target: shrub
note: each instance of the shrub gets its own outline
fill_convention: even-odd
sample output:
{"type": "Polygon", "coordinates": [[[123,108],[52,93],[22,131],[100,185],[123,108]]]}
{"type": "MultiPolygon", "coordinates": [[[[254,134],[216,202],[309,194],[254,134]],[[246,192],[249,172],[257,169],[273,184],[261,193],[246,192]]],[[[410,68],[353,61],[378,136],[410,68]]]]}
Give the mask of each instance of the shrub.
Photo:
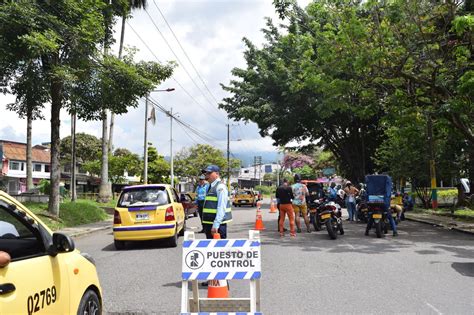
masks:
{"type": "Polygon", "coordinates": [[[260,191],[262,194],[269,195],[274,194],[276,190],[276,187],[274,186],[268,186],[258,185],[256,186],[255,186],[254,190],[260,191]]]}
{"type": "Polygon", "coordinates": [[[90,223],[94,222],[101,221],[107,218],[107,215],[103,209],[98,206],[92,201],[77,201],[75,202],[65,202],[60,204],[60,217],[63,221],[66,226],[73,226],[90,223]]]}

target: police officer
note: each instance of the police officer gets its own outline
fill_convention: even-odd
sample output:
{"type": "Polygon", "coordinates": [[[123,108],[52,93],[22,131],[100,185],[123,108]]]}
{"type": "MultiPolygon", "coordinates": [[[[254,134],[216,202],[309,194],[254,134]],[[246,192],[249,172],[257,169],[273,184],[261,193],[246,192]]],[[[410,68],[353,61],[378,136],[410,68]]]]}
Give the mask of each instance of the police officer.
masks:
{"type": "MultiPolygon", "coordinates": [[[[196,195],[196,203],[198,207],[198,211],[201,223],[202,225],[203,215],[203,207],[207,191],[209,187],[209,185],[205,180],[205,175],[203,174],[201,175],[200,175],[198,184],[195,191],[196,195]]],[[[204,228],[204,226],[202,226],[202,230],[197,233],[205,233],[204,228]]]]}
{"type": "Polygon", "coordinates": [[[202,222],[207,239],[212,239],[215,233],[219,233],[222,239],[227,239],[227,223],[232,222],[232,217],[230,201],[228,190],[225,184],[221,180],[219,176],[220,168],[215,165],[210,165],[201,171],[205,175],[205,179],[209,182],[209,187],[205,199],[203,209],[203,217],[202,222]]]}

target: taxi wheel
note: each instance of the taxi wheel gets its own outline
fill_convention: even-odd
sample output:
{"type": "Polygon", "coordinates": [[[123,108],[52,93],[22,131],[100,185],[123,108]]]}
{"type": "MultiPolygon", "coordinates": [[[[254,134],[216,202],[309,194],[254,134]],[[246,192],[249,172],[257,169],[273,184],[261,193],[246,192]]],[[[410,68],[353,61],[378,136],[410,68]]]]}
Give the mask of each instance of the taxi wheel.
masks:
{"type": "Polygon", "coordinates": [[[180,232],[179,231],[179,236],[184,236],[184,235],[186,228],[186,222],[185,220],[182,228],[180,232]]]}
{"type": "Polygon", "coordinates": [[[98,295],[92,290],[87,290],[85,294],[83,296],[79,305],[78,311],[77,314],[85,314],[92,314],[90,315],[97,314],[102,314],[101,304],[98,295]]]}
{"type": "Polygon", "coordinates": [[[178,233],[177,230],[176,230],[174,235],[170,238],[168,243],[170,247],[177,247],[178,241],[177,242],[178,237],[178,233]]]}
{"type": "Polygon", "coordinates": [[[124,241],[114,240],[114,245],[117,251],[118,250],[123,250],[125,247],[125,243],[124,241]]]}

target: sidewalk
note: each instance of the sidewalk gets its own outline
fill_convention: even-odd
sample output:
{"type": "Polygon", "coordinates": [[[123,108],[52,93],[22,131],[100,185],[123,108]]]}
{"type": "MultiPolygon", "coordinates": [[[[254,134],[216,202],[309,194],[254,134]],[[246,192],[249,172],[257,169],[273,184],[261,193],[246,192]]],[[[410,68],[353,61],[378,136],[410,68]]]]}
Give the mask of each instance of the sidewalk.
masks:
{"type": "Polygon", "coordinates": [[[58,232],[63,233],[70,236],[71,237],[75,238],[89,234],[98,231],[102,230],[111,229],[113,224],[113,217],[109,216],[108,220],[81,225],[73,227],[70,227],[55,231],[53,232],[58,232]]]}
{"type": "Polygon", "coordinates": [[[405,212],[405,218],[408,220],[414,221],[440,227],[451,230],[453,230],[474,235],[474,222],[466,222],[446,216],[442,216],[422,213],[405,212]]]}

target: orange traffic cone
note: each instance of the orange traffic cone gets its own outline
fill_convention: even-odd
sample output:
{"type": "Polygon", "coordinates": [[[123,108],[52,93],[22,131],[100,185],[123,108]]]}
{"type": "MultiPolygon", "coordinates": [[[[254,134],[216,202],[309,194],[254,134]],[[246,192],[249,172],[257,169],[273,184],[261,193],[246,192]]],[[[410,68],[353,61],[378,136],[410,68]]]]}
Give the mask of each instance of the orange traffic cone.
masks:
{"type": "Polygon", "coordinates": [[[208,285],[208,291],[207,298],[228,298],[229,296],[229,292],[227,282],[226,280],[209,280],[208,285]]]}
{"type": "Polygon", "coordinates": [[[254,230],[265,230],[264,224],[263,223],[261,211],[260,207],[260,203],[258,203],[257,206],[257,210],[255,226],[254,230]]]}
{"type": "Polygon", "coordinates": [[[277,208],[273,200],[273,198],[271,198],[270,209],[269,213],[275,213],[277,212],[277,208]]]}
{"type": "MultiPolygon", "coordinates": [[[[207,297],[210,298],[228,298],[229,296],[229,292],[227,282],[226,280],[209,280],[208,283],[208,292],[207,297]]],[[[220,235],[219,233],[215,233],[214,235],[213,233],[213,239],[221,239],[220,235]]]]}

